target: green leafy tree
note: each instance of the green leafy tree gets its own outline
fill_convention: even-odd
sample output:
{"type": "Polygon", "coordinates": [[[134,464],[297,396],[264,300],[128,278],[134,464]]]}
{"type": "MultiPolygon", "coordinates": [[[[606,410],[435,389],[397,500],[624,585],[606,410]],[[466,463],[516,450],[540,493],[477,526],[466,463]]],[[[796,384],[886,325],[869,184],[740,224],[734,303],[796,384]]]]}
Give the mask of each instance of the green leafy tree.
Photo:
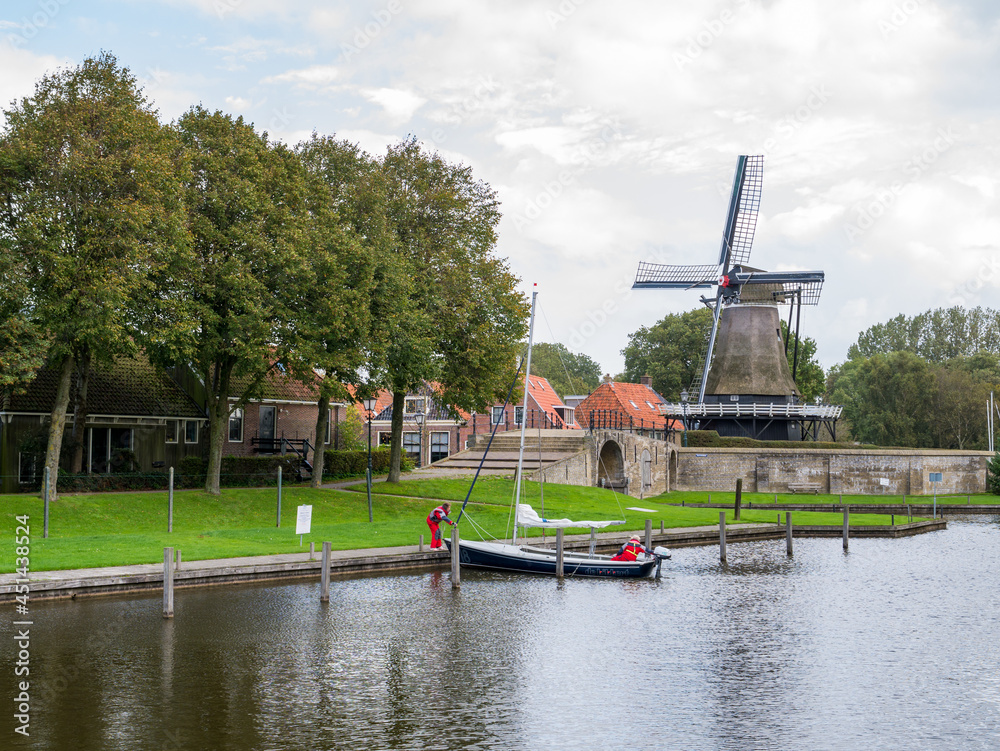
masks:
{"type": "MultiPolygon", "coordinates": [[[[787,349],[787,359],[790,371],[794,368],[794,380],[804,402],[812,402],[818,396],[824,393],[826,376],[822,367],[816,359],[817,344],[811,337],[800,338],[793,333],[789,339],[787,349]],[[798,352],[796,364],[796,350],[795,345],[798,337],[798,352]]],[[[781,320],[781,333],[783,342],[787,336],[787,324],[781,320]]]]}
{"type": "Polygon", "coordinates": [[[148,348],[160,363],[190,363],[204,384],[209,418],[209,445],[205,492],[219,495],[222,452],[230,412],[258,396],[270,371],[295,359],[297,307],[316,300],[310,296],[322,274],[312,262],[327,250],[315,219],[314,184],[295,152],[271,142],[242,119],[194,106],[178,120],[177,128],[192,165],[185,193],[191,239],[188,252],[178,255],[161,283],[165,289],[156,312],[162,324],[149,332],[148,348]]]}
{"type": "Polygon", "coordinates": [[[425,380],[440,383],[442,403],[470,411],[483,411],[490,402],[502,396],[516,369],[515,358],[526,330],[527,304],[516,288],[517,281],[504,260],[494,254],[500,209],[494,189],[473,177],[471,168],[446,162],[440,155],[425,152],[413,137],[389,149],[382,162],[387,192],[387,215],[392,235],[392,251],[398,263],[393,266],[409,279],[407,293],[392,301],[391,319],[386,322],[388,335],[381,361],[373,364],[393,393],[390,481],[397,481],[400,475],[404,402],[407,393],[420,387],[425,380]]]}
{"type": "Polygon", "coordinates": [[[848,349],[848,359],[854,359],[899,351],[909,351],[931,362],[943,362],[961,356],[972,356],[981,350],[1000,355],[1000,312],[987,308],[966,309],[957,307],[929,310],[912,317],[900,315],[884,323],[876,324],[860,334],[857,341],[848,349]]]}
{"type": "Polygon", "coordinates": [[[987,487],[990,493],[1000,496],[1000,452],[997,452],[991,459],[987,466],[987,487]]]}
{"type": "Polygon", "coordinates": [[[557,394],[564,398],[568,395],[587,394],[597,388],[601,381],[601,366],[587,355],[582,353],[574,354],[561,343],[538,343],[533,345],[532,356],[532,373],[547,379],[557,394]]]}
{"type": "Polygon", "coordinates": [[[933,445],[931,405],[935,397],[936,383],[934,374],[926,361],[912,353],[903,351],[861,359],[850,360],[832,370],[829,382],[830,401],[844,405],[844,414],[850,424],[852,436],[860,442],[884,446],[929,447],[933,445]]]}
{"type": "Polygon", "coordinates": [[[78,364],[132,352],[140,313],[139,301],[154,272],[184,239],[181,205],[181,157],[174,133],[162,125],[131,74],[111,54],[104,54],[40,79],[33,93],[5,111],[6,123],[0,138],[0,220],[6,274],[0,285],[0,313],[10,328],[4,333],[4,378],[21,383],[38,364],[43,348],[50,366],[58,375],[56,397],[50,417],[46,465],[59,466],[72,378],[78,364]]]}

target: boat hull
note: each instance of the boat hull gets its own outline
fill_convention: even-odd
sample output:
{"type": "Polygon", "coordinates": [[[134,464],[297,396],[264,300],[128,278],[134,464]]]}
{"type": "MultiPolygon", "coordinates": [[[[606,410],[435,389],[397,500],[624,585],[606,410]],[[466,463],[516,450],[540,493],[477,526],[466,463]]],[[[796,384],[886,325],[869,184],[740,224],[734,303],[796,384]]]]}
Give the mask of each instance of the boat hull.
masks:
{"type": "MultiPolygon", "coordinates": [[[[548,575],[556,575],[556,560],[554,552],[537,551],[503,543],[460,540],[459,545],[459,561],[462,566],[495,570],[548,575]]],[[[658,563],[656,557],[639,561],[614,561],[605,556],[591,557],[575,553],[565,553],[564,558],[564,576],[604,578],[636,578],[648,576],[658,563]]]]}

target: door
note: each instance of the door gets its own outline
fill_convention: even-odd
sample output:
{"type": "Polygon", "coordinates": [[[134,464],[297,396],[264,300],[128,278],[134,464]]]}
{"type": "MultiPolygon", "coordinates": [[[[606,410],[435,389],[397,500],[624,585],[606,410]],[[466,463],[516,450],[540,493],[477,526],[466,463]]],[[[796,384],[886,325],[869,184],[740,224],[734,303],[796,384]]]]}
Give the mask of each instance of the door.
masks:
{"type": "Polygon", "coordinates": [[[271,452],[276,451],[275,440],[276,406],[259,406],[259,419],[258,432],[260,440],[260,448],[262,452],[271,452]]]}

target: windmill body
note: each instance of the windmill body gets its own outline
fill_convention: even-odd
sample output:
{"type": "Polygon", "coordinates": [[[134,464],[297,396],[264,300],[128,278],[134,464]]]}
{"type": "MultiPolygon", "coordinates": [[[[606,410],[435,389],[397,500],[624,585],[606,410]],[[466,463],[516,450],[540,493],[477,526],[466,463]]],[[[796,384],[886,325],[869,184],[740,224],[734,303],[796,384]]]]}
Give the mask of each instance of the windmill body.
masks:
{"type": "MultiPolygon", "coordinates": [[[[683,420],[686,426],[718,431],[720,435],[731,435],[773,440],[797,440],[818,435],[819,424],[827,424],[834,435],[841,407],[803,404],[787,359],[788,339],[781,338],[779,306],[790,306],[793,314],[804,305],[817,305],[825,277],[822,271],[770,272],[748,266],[758,214],[763,176],[763,156],[739,156],[717,264],[705,265],[669,265],[640,262],[633,289],[715,289],[714,298],[701,297],[701,301],[714,310],[706,357],[697,388],[697,400],[665,405],[665,415],[683,420]]],[[[798,327],[796,323],[795,347],[798,341],[798,327]]]]}

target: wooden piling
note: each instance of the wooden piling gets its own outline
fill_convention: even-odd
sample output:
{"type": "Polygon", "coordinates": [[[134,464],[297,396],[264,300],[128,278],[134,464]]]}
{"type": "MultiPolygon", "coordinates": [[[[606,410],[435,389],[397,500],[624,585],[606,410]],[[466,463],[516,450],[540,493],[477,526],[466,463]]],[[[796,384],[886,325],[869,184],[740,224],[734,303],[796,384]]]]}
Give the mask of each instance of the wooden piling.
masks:
{"type": "Polygon", "coordinates": [[[561,579],[564,575],[564,529],[560,527],[556,532],[556,576],[561,579]]]}
{"type": "Polygon", "coordinates": [[[660,529],[660,534],[662,535],[664,532],[664,522],[665,521],[661,520],[660,529]]]}
{"type": "Polygon", "coordinates": [[[310,561],[314,560],[315,546],[314,548],[315,544],[314,542],[310,542],[309,551],[309,559],[310,561]]]}
{"type": "Polygon", "coordinates": [[[173,618],[174,614],[174,592],[173,569],[174,563],[173,548],[167,546],[164,550],[163,608],[163,618],[173,618]]]}
{"type": "Polygon", "coordinates": [[[912,515],[911,506],[907,504],[907,513],[908,523],[912,523],[912,515]]]}
{"type": "Polygon", "coordinates": [[[43,538],[48,538],[49,520],[49,506],[51,490],[50,487],[50,469],[47,465],[44,469],[44,486],[43,491],[44,499],[43,522],[43,538]]]}
{"type": "Polygon", "coordinates": [[[322,542],[321,585],[321,602],[329,602],[330,576],[331,542],[322,542]]]}
{"type": "Polygon", "coordinates": [[[793,530],[791,512],[786,512],[786,553],[789,557],[793,555],[793,530]]]}
{"type": "Polygon", "coordinates": [[[647,550],[650,550],[652,545],[652,519],[647,519],[645,523],[645,530],[644,545],[647,550]]]}
{"type": "Polygon", "coordinates": [[[172,532],[173,509],[174,491],[174,469],[171,465],[168,474],[168,533],[172,532]]]}
{"type": "Polygon", "coordinates": [[[736,486],[734,506],[734,520],[739,521],[741,517],[742,489],[742,485],[743,483],[742,478],[738,478],[736,482],[736,486]]]}
{"type": "Polygon", "coordinates": [[[594,558],[596,547],[596,529],[592,526],[591,529],[589,551],[589,558],[594,558]]]}
{"type": "Polygon", "coordinates": [[[459,553],[460,543],[460,536],[458,524],[452,526],[451,533],[451,544],[450,548],[451,560],[451,575],[452,589],[460,588],[460,557],[459,553]]]}
{"type": "Polygon", "coordinates": [[[424,536],[422,533],[419,537],[419,552],[424,552],[424,536]]]}
{"type": "Polygon", "coordinates": [[[843,547],[846,552],[849,548],[849,507],[845,505],[844,507],[843,536],[843,547]]]}
{"type": "Polygon", "coordinates": [[[182,555],[180,549],[175,550],[175,562],[174,566],[175,570],[179,570],[181,565],[182,559],[182,555]]]}
{"type": "Polygon", "coordinates": [[[278,465],[277,472],[277,521],[276,526],[280,529],[281,521],[281,511],[282,489],[282,467],[278,465]]]}
{"type": "Polygon", "coordinates": [[[726,541],[726,533],[725,512],[720,512],[719,530],[720,552],[720,562],[727,562],[726,541]]]}

